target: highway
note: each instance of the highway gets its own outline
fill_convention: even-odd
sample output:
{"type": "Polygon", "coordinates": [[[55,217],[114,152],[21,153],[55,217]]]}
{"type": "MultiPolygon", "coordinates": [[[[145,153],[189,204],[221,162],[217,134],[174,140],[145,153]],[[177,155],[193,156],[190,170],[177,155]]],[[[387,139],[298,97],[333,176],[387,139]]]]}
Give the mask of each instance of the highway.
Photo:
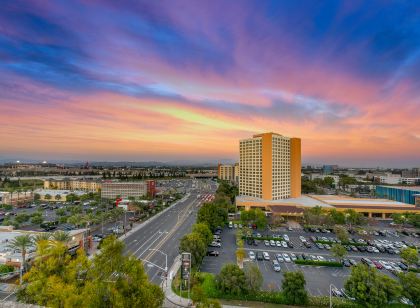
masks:
{"type": "Polygon", "coordinates": [[[167,267],[170,268],[175,258],[179,253],[178,249],[180,240],[183,236],[191,231],[191,227],[195,223],[197,213],[199,206],[203,203],[203,199],[209,194],[213,194],[216,189],[215,183],[203,185],[203,181],[198,181],[196,187],[188,185],[186,188],[188,194],[185,200],[180,201],[145,226],[124,238],[122,238],[126,245],[125,251],[129,254],[132,254],[143,261],[147,273],[151,282],[159,285],[162,281],[165,265],[165,253],[167,256],[167,267]]]}

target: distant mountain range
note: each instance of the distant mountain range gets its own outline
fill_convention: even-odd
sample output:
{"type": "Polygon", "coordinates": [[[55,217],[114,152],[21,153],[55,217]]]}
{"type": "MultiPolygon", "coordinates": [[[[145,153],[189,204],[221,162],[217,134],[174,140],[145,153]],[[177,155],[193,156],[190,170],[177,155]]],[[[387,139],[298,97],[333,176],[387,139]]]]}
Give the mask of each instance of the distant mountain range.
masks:
{"type": "MultiPolygon", "coordinates": [[[[219,160],[199,160],[195,161],[187,160],[180,160],[161,162],[163,161],[142,161],[138,162],[134,161],[88,161],[90,166],[104,166],[111,167],[109,166],[120,167],[126,166],[137,167],[153,167],[157,166],[164,167],[174,167],[178,166],[187,167],[215,167],[219,162],[225,164],[233,164],[236,162],[230,159],[223,159],[219,160]]],[[[73,160],[48,160],[48,163],[68,165],[69,166],[76,166],[85,165],[87,161],[73,160]]],[[[11,163],[16,163],[17,159],[0,158],[0,164],[11,163]]],[[[27,159],[20,159],[19,162],[22,163],[43,163],[39,160],[27,159]]]]}

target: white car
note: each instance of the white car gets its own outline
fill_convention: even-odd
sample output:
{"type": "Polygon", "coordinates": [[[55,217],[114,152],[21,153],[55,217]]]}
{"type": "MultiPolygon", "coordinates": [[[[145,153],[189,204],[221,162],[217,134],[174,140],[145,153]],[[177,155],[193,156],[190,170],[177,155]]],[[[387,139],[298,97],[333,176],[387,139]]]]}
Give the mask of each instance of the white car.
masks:
{"type": "Polygon", "coordinates": [[[285,248],[287,248],[288,247],[286,242],[285,241],[281,241],[282,246],[285,248]]]}
{"type": "Polygon", "coordinates": [[[276,245],[277,247],[281,247],[282,246],[280,241],[276,241],[276,245]]]}
{"type": "Polygon", "coordinates": [[[388,263],[388,262],[381,260],[379,260],[379,262],[386,270],[390,270],[393,269],[388,263]]]}
{"type": "Polygon", "coordinates": [[[291,256],[292,261],[296,261],[297,259],[296,255],[294,253],[290,253],[290,258],[291,256]]]}
{"type": "Polygon", "coordinates": [[[255,260],[255,253],[253,251],[249,251],[249,259],[251,260],[255,260]]]}
{"type": "Polygon", "coordinates": [[[265,247],[266,246],[270,246],[270,242],[268,240],[264,240],[265,247]]]}
{"type": "Polygon", "coordinates": [[[303,242],[307,241],[306,240],[305,237],[301,236],[299,236],[299,239],[303,242]]]}
{"type": "Polygon", "coordinates": [[[317,256],[318,261],[325,261],[325,258],[322,256],[317,256]]]}
{"type": "Polygon", "coordinates": [[[212,247],[221,247],[221,243],[213,241],[209,246],[212,247]]]}
{"type": "Polygon", "coordinates": [[[284,262],[284,258],[283,258],[282,254],[276,254],[276,256],[277,260],[281,263],[284,262]]]}
{"type": "Polygon", "coordinates": [[[284,253],[282,254],[285,261],[285,262],[290,263],[291,261],[291,260],[288,254],[286,253],[284,253]]]}
{"type": "Polygon", "coordinates": [[[287,236],[285,233],[283,237],[285,241],[289,241],[289,239],[288,235],[287,236]]]}
{"type": "Polygon", "coordinates": [[[270,260],[270,257],[268,253],[267,252],[263,252],[263,256],[264,260],[270,260]]]}
{"type": "Polygon", "coordinates": [[[272,262],[274,271],[279,272],[281,271],[280,265],[277,260],[274,259],[272,262]]]}
{"type": "Polygon", "coordinates": [[[276,246],[276,244],[274,240],[270,240],[270,246],[276,246]]]}
{"type": "Polygon", "coordinates": [[[234,224],[234,225],[235,230],[238,226],[237,224],[234,224]]]}

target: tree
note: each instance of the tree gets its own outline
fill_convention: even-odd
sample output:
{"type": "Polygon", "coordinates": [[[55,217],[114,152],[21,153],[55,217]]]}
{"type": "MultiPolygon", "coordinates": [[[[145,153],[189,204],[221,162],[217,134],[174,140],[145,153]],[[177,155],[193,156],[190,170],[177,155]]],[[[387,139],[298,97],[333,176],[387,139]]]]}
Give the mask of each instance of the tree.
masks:
{"type": "Polygon", "coordinates": [[[342,212],[337,211],[336,209],[333,209],[329,211],[329,215],[335,224],[345,224],[345,214],[342,212]]]}
{"type": "Polygon", "coordinates": [[[202,237],[204,242],[208,245],[213,241],[213,235],[209,227],[206,223],[197,223],[192,226],[192,232],[194,232],[200,234],[202,237]]]}
{"type": "Polygon", "coordinates": [[[295,272],[287,272],[284,274],[284,278],[282,283],[282,287],[283,293],[288,304],[297,305],[305,305],[308,301],[308,295],[305,289],[305,285],[306,283],[304,275],[300,270],[295,272]]]}
{"type": "Polygon", "coordinates": [[[407,248],[401,250],[400,255],[403,260],[407,262],[407,264],[417,264],[417,263],[419,259],[417,250],[412,248],[407,247],[407,248]]]}
{"type": "Polygon", "coordinates": [[[59,194],[58,193],[55,197],[56,202],[57,201],[61,200],[61,195],[59,194]]]}
{"type": "Polygon", "coordinates": [[[252,263],[244,267],[244,271],[246,283],[246,286],[249,291],[254,292],[258,291],[261,289],[263,282],[263,277],[257,265],[256,265],[252,263]]]}
{"type": "Polygon", "coordinates": [[[31,223],[37,225],[38,225],[42,224],[43,220],[43,217],[38,215],[34,216],[31,219],[31,223]]]}
{"type": "Polygon", "coordinates": [[[69,233],[69,232],[64,231],[60,230],[53,232],[51,236],[51,240],[55,242],[59,242],[65,244],[65,245],[70,241],[71,237],[69,233]]]}
{"type": "Polygon", "coordinates": [[[34,201],[39,201],[41,197],[39,193],[35,193],[34,196],[34,201]]]}
{"type": "Polygon", "coordinates": [[[246,292],[245,283],[246,283],[245,276],[244,272],[235,264],[227,264],[222,267],[220,273],[216,277],[216,284],[218,289],[222,292],[226,294],[240,295],[246,292]]]}
{"type": "Polygon", "coordinates": [[[60,243],[41,254],[35,261],[29,272],[25,274],[26,287],[21,289],[18,294],[18,299],[25,302],[50,307],[150,307],[154,308],[161,307],[163,302],[163,293],[159,287],[149,282],[141,262],[133,256],[124,255],[124,244],[113,235],[103,240],[100,254],[95,255],[92,259],[88,259],[83,250],[79,248],[76,258],[71,258],[67,251],[67,247],[60,243]]]}
{"type": "Polygon", "coordinates": [[[347,253],[347,251],[345,247],[340,244],[333,244],[331,248],[332,255],[335,257],[340,259],[341,260],[347,253]]]}
{"type": "Polygon", "coordinates": [[[245,250],[242,248],[240,248],[236,250],[236,255],[238,263],[242,263],[245,257],[245,250]]]}
{"type": "Polygon", "coordinates": [[[334,229],[334,231],[338,239],[342,242],[348,242],[349,238],[347,230],[344,227],[340,226],[335,226],[334,229]]]}
{"type": "Polygon", "coordinates": [[[379,307],[387,304],[393,300],[397,299],[401,292],[401,288],[396,281],[383,274],[379,274],[376,268],[371,268],[361,263],[352,267],[351,274],[347,281],[345,283],[345,288],[349,295],[355,298],[358,303],[365,307],[379,307]]]}
{"type": "Polygon", "coordinates": [[[207,251],[207,246],[203,239],[202,235],[194,232],[184,236],[181,240],[179,248],[180,252],[187,252],[191,253],[192,261],[192,266],[196,266],[200,264],[207,251]]]}
{"type": "Polygon", "coordinates": [[[7,246],[12,249],[19,251],[21,254],[21,265],[24,271],[26,267],[26,254],[28,249],[33,246],[33,243],[32,238],[30,235],[26,234],[27,235],[20,235],[16,237],[9,242],[7,246]]]}
{"type": "Polygon", "coordinates": [[[205,203],[199,210],[197,216],[197,222],[200,223],[207,223],[211,230],[216,230],[214,229],[218,226],[223,226],[227,220],[227,210],[216,205],[217,204],[211,203],[205,203]]]}
{"type": "Polygon", "coordinates": [[[267,225],[267,220],[264,212],[260,209],[256,209],[255,212],[255,223],[259,229],[265,229],[267,225]]]}
{"type": "Polygon", "coordinates": [[[413,302],[413,304],[417,306],[420,305],[420,279],[416,274],[412,272],[409,272],[405,274],[400,274],[400,279],[403,291],[403,295],[408,298],[413,302]]]}
{"type": "Polygon", "coordinates": [[[52,198],[50,194],[46,194],[44,197],[45,200],[50,200],[52,198]]]}

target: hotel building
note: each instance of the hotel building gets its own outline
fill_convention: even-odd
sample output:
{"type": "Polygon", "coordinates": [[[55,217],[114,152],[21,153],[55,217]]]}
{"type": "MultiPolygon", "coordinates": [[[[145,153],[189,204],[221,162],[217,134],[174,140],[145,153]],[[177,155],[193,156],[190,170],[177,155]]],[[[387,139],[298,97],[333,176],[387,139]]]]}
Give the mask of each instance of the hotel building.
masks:
{"type": "Polygon", "coordinates": [[[269,132],[271,133],[257,134],[248,139],[240,140],[240,153],[239,190],[240,195],[253,197],[265,200],[276,200],[299,197],[301,194],[301,142],[300,138],[292,138],[269,132]]]}
{"type": "Polygon", "coordinates": [[[123,199],[130,197],[139,198],[147,196],[154,197],[156,193],[156,181],[152,180],[145,180],[147,181],[133,182],[127,182],[105,181],[102,184],[101,197],[107,199],[116,199],[117,196],[123,199]]]}
{"type": "Polygon", "coordinates": [[[234,165],[220,164],[218,164],[218,179],[222,180],[235,182],[238,183],[239,181],[239,165],[240,164],[236,163],[234,165]]]}

